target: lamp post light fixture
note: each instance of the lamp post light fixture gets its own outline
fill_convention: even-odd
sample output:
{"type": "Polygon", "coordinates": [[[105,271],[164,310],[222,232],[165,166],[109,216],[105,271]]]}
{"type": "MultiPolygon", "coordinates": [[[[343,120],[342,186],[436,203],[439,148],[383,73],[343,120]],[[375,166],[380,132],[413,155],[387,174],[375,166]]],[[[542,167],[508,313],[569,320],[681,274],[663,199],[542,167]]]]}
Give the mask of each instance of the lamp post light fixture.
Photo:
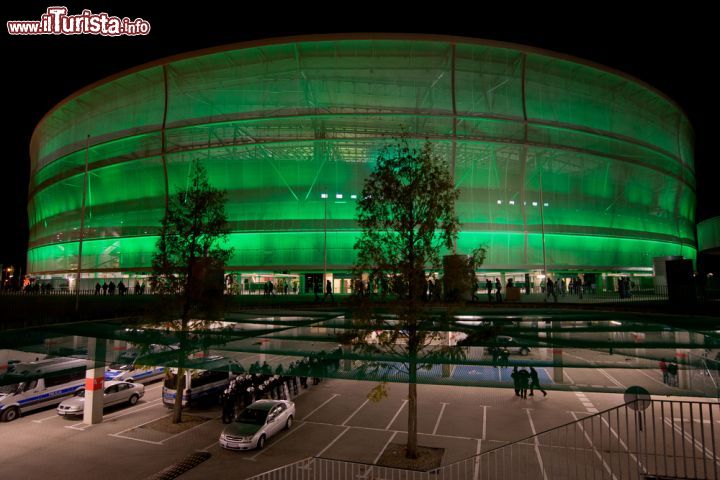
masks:
{"type": "MultiPolygon", "coordinates": [[[[327,274],[327,205],[328,193],[322,193],[320,198],[324,199],[324,256],[324,264],[323,277],[321,287],[321,294],[325,289],[325,285],[327,274]]],[[[317,291],[317,289],[314,290],[317,291]]]]}

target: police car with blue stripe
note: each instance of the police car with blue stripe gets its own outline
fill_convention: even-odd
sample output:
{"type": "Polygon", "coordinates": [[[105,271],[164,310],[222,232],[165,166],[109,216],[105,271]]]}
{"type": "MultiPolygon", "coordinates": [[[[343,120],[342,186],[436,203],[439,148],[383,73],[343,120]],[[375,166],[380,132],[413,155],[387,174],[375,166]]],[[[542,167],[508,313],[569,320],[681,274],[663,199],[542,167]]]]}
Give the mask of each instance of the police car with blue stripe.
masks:
{"type": "Polygon", "coordinates": [[[33,362],[19,363],[11,365],[6,374],[2,376],[2,384],[0,388],[0,421],[7,422],[14,420],[24,413],[34,410],[58,404],[68,397],[72,396],[85,388],[85,375],[87,364],[86,360],[70,358],[51,358],[33,362]]]}

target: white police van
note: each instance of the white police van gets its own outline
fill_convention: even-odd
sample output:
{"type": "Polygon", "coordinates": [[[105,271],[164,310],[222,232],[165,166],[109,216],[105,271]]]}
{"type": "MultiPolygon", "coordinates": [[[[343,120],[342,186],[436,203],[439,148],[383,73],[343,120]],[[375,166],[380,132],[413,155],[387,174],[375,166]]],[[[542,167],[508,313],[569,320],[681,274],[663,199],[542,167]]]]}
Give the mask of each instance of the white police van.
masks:
{"type": "Polygon", "coordinates": [[[4,385],[0,386],[0,421],[7,422],[14,420],[24,413],[41,408],[58,404],[66,398],[85,388],[85,374],[87,366],[86,360],[70,358],[50,358],[33,362],[17,363],[10,366],[6,374],[2,376],[4,385]]]}
{"type": "MultiPolygon", "coordinates": [[[[233,376],[230,372],[229,361],[223,357],[214,355],[196,361],[190,360],[185,371],[185,387],[182,397],[182,405],[195,404],[205,401],[211,401],[219,398],[221,393],[227,388],[233,376]],[[194,364],[202,364],[203,369],[193,368],[194,364]]],[[[175,402],[176,394],[177,368],[171,368],[167,370],[162,391],[163,404],[167,407],[172,408],[175,402]]]]}

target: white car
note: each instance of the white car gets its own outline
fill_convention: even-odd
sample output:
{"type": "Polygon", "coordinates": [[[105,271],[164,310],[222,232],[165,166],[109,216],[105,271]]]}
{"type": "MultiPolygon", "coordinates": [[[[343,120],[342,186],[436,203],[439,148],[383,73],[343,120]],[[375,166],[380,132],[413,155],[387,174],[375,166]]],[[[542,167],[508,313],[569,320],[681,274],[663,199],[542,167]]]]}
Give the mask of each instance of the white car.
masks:
{"type": "MultiPolygon", "coordinates": [[[[144,385],[138,383],[134,383],[115,381],[105,382],[104,393],[104,407],[125,403],[135,405],[144,394],[144,385]]],[[[82,415],[84,411],[85,390],[81,390],[77,395],[62,402],[57,408],[57,414],[64,416],[82,415]]]]}
{"type": "Polygon", "coordinates": [[[221,447],[232,450],[241,450],[262,449],[268,439],[283,429],[291,428],[295,414],[295,402],[284,400],[258,400],[243,410],[236,421],[225,428],[220,436],[219,442],[221,447]]]}

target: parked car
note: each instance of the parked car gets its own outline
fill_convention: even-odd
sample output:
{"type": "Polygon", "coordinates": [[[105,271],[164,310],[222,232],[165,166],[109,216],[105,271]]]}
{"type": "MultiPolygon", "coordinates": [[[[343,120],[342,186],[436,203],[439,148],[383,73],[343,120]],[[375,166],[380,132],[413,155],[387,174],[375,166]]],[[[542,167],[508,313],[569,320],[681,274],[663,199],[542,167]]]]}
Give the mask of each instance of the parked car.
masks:
{"type": "MultiPolygon", "coordinates": [[[[104,407],[125,403],[135,405],[144,394],[144,384],[116,381],[105,382],[104,394],[103,398],[104,402],[104,407]]],[[[57,414],[65,416],[82,415],[84,410],[85,390],[81,390],[77,395],[62,402],[57,408],[57,414]]]]}
{"type": "Polygon", "coordinates": [[[259,400],[246,408],[241,412],[236,421],[226,427],[221,434],[219,441],[221,447],[232,450],[250,450],[255,448],[262,449],[268,439],[283,429],[290,429],[295,415],[295,402],[284,400],[259,400]]]}
{"type": "Polygon", "coordinates": [[[511,354],[519,354],[523,356],[528,355],[531,350],[529,346],[525,345],[514,338],[509,336],[497,336],[495,339],[494,344],[488,348],[488,353],[492,355],[494,350],[500,351],[507,350],[511,354]]]}

